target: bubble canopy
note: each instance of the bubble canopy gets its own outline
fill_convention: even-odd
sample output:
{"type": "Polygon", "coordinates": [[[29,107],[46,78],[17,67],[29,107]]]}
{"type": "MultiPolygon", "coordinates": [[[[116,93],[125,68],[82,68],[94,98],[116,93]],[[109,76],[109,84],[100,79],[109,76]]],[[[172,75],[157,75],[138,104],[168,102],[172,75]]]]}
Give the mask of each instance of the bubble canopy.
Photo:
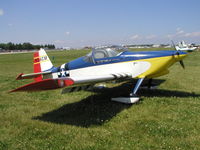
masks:
{"type": "Polygon", "coordinates": [[[127,48],[126,48],[122,46],[102,46],[100,47],[96,47],[92,49],[92,52],[91,52],[85,56],[85,60],[90,62],[94,62],[94,60],[98,59],[102,59],[106,58],[119,56],[122,52],[127,51],[127,48]]]}

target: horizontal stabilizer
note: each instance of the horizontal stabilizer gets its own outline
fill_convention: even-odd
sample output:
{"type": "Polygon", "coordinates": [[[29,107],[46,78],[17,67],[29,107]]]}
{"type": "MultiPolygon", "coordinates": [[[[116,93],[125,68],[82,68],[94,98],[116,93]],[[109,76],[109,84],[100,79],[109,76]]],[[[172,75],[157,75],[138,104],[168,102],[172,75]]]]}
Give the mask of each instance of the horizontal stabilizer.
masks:
{"type": "Polygon", "coordinates": [[[47,79],[45,80],[33,82],[29,84],[25,85],[11,91],[9,92],[15,92],[26,91],[30,92],[28,91],[39,91],[48,90],[60,88],[72,85],[74,84],[74,81],[71,79],[47,79]]]}
{"type": "Polygon", "coordinates": [[[42,72],[27,74],[22,74],[24,73],[19,74],[16,78],[16,80],[29,79],[35,78],[41,75],[48,74],[52,73],[49,71],[47,72],[42,72]]]}

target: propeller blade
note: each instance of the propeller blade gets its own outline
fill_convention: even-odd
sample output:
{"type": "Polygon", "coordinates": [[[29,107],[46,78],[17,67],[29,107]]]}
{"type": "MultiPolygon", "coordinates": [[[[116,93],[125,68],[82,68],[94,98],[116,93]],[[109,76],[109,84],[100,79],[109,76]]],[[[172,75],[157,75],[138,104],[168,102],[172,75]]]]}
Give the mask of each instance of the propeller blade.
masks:
{"type": "Polygon", "coordinates": [[[175,44],[173,40],[171,40],[173,48],[176,49],[175,46],[175,44]]]}
{"type": "Polygon", "coordinates": [[[185,69],[185,66],[182,60],[179,61],[183,69],[185,69]]]}

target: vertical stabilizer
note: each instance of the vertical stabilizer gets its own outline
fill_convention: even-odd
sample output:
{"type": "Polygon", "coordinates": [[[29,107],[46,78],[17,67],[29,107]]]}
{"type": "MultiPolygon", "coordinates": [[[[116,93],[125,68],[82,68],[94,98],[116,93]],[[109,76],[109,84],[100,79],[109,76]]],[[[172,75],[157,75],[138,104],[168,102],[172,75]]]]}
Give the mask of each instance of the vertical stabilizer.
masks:
{"type": "MultiPolygon", "coordinates": [[[[43,72],[44,72],[52,68],[53,66],[51,62],[44,49],[41,48],[40,50],[34,53],[34,58],[32,59],[34,59],[33,63],[35,64],[33,64],[34,68],[34,73],[43,72]]],[[[36,82],[37,81],[41,81],[42,79],[42,75],[38,75],[38,76],[34,78],[36,82]]]]}

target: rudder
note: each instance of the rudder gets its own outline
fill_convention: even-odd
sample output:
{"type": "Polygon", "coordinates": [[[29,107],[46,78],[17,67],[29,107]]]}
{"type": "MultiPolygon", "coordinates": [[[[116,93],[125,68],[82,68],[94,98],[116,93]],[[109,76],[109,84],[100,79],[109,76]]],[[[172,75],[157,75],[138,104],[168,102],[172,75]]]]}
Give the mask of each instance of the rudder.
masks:
{"type": "MultiPolygon", "coordinates": [[[[33,63],[34,73],[43,72],[44,72],[52,68],[53,66],[49,58],[44,49],[41,48],[39,51],[35,52],[34,53],[33,63]]],[[[42,75],[39,75],[33,79],[36,81],[41,81],[42,79],[42,75]]]]}

